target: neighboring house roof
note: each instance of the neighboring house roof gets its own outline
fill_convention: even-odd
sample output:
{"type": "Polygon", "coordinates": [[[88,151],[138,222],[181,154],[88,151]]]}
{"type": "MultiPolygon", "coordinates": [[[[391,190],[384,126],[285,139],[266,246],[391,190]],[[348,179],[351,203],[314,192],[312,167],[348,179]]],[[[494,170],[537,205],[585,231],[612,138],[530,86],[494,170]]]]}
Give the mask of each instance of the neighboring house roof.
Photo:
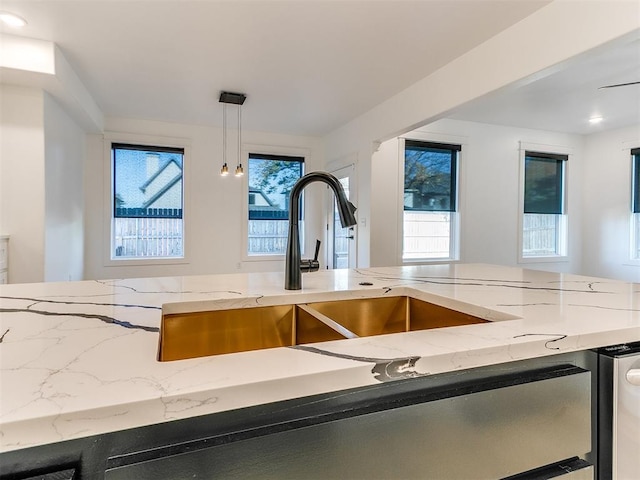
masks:
{"type": "Polygon", "coordinates": [[[249,220],[282,220],[288,218],[288,210],[283,209],[276,204],[260,189],[250,187],[249,190],[250,195],[249,212],[249,220]],[[253,203],[251,203],[251,194],[258,196],[264,201],[264,204],[256,204],[254,199],[253,203]]]}
{"type": "Polygon", "coordinates": [[[256,209],[260,207],[274,207],[273,203],[269,197],[260,189],[249,187],[249,193],[258,195],[262,198],[261,199],[265,201],[267,205],[256,205],[255,202],[249,204],[249,208],[252,209],[256,209]]]}
{"type": "MultiPolygon", "coordinates": [[[[154,181],[163,171],[169,167],[172,163],[176,165],[182,173],[182,169],[175,159],[171,158],[151,176],[147,179],[145,183],[138,188],[144,193],[147,187],[154,182],[154,181]]],[[[181,179],[182,174],[180,174],[181,179]]]]}
{"type": "Polygon", "coordinates": [[[182,178],[182,168],[175,159],[171,158],[164,162],[164,164],[139,187],[142,192],[146,194],[147,198],[141,207],[145,209],[150,207],[157,202],[179,182],[182,178]],[[173,176],[169,167],[173,167],[174,172],[177,171],[173,176]],[[153,185],[154,181],[157,185],[153,185]],[[150,188],[152,184],[154,188],[150,188]]]}
{"type": "Polygon", "coordinates": [[[147,208],[149,207],[158,200],[178,182],[182,179],[182,172],[168,182],[154,195],[143,204],[141,208],[147,208]]]}

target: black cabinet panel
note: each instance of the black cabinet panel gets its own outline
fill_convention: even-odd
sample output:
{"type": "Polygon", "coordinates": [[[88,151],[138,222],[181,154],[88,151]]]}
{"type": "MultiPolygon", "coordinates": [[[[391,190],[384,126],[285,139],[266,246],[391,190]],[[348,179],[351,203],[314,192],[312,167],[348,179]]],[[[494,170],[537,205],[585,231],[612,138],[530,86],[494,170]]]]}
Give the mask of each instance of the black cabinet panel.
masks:
{"type": "Polygon", "coordinates": [[[64,470],[47,473],[37,475],[26,478],[23,480],[77,480],[76,471],[75,469],[66,469],[64,470]]]}
{"type": "MultiPolygon", "coordinates": [[[[76,476],[59,477],[65,480],[159,480],[199,478],[249,478],[269,474],[273,478],[395,478],[426,478],[411,472],[438,464],[469,467],[471,461],[500,464],[504,449],[510,449],[513,457],[532,460],[491,475],[496,479],[576,455],[582,456],[591,450],[589,389],[591,376],[582,352],[390,382],[223,412],[13,451],[0,454],[0,480],[58,480],[57,477],[36,476],[45,472],[76,476]],[[452,454],[464,448],[478,453],[463,462],[452,454]],[[354,458],[360,462],[359,470],[351,470],[354,458]],[[552,459],[545,456],[553,450],[552,459]],[[551,389],[538,387],[551,384],[551,389]]],[[[474,467],[472,478],[483,478],[474,467]]]]}
{"type": "Polygon", "coordinates": [[[172,446],[171,450],[140,453],[118,458],[120,466],[107,470],[105,480],[130,480],[158,478],[169,480],[221,478],[226,480],[237,479],[271,478],[282,480],[341,478],[358,479],[496,479],[562,460],[573,455],[584,455],[591,450],[591,427],[590,372],[574,366],[560,366],[523,375],[507,375],[439,391],[406,392],[407,396],[397,397],[395,392],[376,397],[372,403],[343,404],[339,410],[273,424],[268,428],[249,429],[210,439],[210,443],[192,443],[172,446]]]}

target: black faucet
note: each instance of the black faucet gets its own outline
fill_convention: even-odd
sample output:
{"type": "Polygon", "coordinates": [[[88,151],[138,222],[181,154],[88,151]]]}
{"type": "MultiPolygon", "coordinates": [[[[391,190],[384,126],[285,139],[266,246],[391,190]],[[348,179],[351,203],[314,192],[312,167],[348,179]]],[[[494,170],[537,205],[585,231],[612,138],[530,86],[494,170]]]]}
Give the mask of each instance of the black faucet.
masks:
{"type": "Polygon", "coordinates": [[[347,198],[342,186],[336,177],[326,172],[311,172],[300,178],[293,187],[290,194],[289,226],[285,270],[285,290],[301,290],[301,270],[310,271],[310,262],[314,266],[318,265],[317,258],[319,247],[319,240],[316,244],[316,258],[312,260],[301,260],[300,248],[299,229],[298,225],[300,197],[303,190],[308,184],[317,181],[325,182],[333,191],[336,197],[339,216],[343,228],[353,226],[357,223],[354,214],[356,208],[347,198]]]}

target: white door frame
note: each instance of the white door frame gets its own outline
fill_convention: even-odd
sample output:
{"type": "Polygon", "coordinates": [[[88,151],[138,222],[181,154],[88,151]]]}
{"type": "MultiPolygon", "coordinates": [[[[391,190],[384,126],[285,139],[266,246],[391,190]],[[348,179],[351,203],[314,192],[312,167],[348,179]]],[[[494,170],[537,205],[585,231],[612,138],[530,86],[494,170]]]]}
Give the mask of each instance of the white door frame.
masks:
{"type": "MultiPolygon", "coordinates": [[[[327,196],[326,235],[325,240],[327,248],[325,250],[326,255],[325,262],[326,268],[335,268],[334,263],[334,216],[335,212],[334,207],[334,193],[327,187],[327,196]]],[[[357,208],[357,194],[356,163],[350,164],[330,171],[330,173],[340,179],[349,177],[349,199],[357,208]]],[[[350,233],[354,237],[349,243],[349,263],[348,268],[357,268],[357,225],[355,225],[350,233]]]]}

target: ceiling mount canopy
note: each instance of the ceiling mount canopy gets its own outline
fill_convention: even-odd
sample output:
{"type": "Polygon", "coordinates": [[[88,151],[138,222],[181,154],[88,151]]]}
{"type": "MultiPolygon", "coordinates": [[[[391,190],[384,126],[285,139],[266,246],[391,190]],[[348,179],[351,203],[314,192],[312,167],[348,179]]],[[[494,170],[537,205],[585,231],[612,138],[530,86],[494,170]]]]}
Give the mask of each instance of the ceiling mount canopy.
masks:
{"type": "Polygon", "coordinates": [[[242,93],[237,93],[222,91],[220,94],[219,102],[222,103],[242,105],[246,99],[246,95],[242,93]]]}
{"type": "Polygon", "coordinates": [[[227,176],[229,172],[227,161],[227,139],[228,135],[227,108],[228,104],[235,105],[237,106],[237,163],[235,171],[235,176],[242,176],[244,172],[241,161],[241,107],[244,103],[246,99],[246,95],[242,93],[238,93],[223,91],[220,92],[219,102],[224,104],[223,107],[223,165],[220,172],[221,176],[227,176]]]}

